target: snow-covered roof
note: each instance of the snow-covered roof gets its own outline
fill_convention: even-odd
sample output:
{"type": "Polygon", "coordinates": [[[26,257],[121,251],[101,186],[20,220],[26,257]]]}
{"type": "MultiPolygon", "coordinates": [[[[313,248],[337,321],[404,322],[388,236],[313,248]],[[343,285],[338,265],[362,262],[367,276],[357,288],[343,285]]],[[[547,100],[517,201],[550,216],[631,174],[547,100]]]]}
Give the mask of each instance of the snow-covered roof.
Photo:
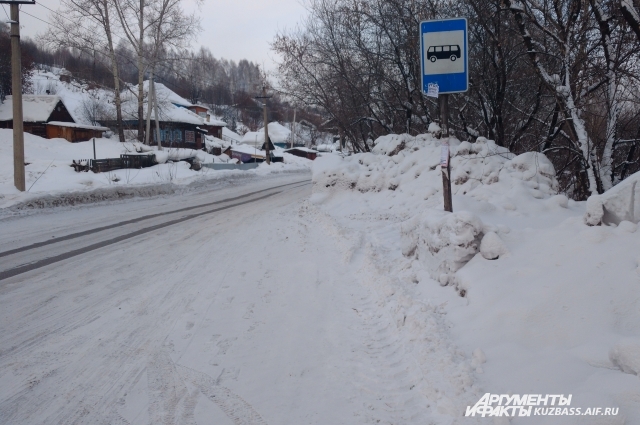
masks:
{"type": "MultiPolygon", "coordinates": [[[[272,143],[288,143],[291,132],[289,129],[276,122],[268,123],[268,131],[269,137],[272,143]]],[[[264,127],[255,132],[247,132],[242,139],[241,143],[245,144],[261,146],[264,142],[264,127]]]]}
{"type": "Polygon", "coordinates": [[[287,152],[293,150],[298,150],[303,152],[312,153],[318,153],[318,151],[304,147],[293,147],[295,148],[286,149],[285,152],[287,152]]]}
{"type": "Polygon", "coordinates": [[[249,145],[244,144],[242,145],[235,145],[231,146],[231,150],[237,152],[243,153],[247,153],[253,156],[264,158],[266,155],[264,151],[256,148],[249,145]]]}
{"type": "Polygon", "coordinates": [[[332,152],[335,150],[335,146],[332,144],[321,144],[317,145],[317,151],[320,152],[332,152]]]}
{"type": "Polygon", "coordinates": [[[242,136],[223,126],[222,131],[222,137],[236,142],[240,142],[242,140],[242,136]]]}
{"type": "MultiPolygon", "coordinates": [[[[291,134],[290,130],[277,122],[272,122],[268,124],[268,131],[269,137],[273,143],[282,143],[287,142],[291,134]]],[[[257,131],[264,133],[264,128],[257,131]]]]}
{"type": "Polygon", "coordinates": [[[84,124],[72,123],[68,122],[52,121],[47,123],[47,125],[53,125],[57,126],[74,128],[85,129],[100,131],[108,131],[109,129],[110,128],[99,126],[95,126],[84,124]]]}
{"type": "Polygon", "coordinates": [[[224,127],[228,124],[212,115],[211,114],[208,122],[205,117],[205,125],[215,126],[219,126],[224,127]]]}
{"type": "Polygon", "coordinates": [[[231,142],[225,141],[221,139],[209,135],[205,135],[205,145],[209,148],[215,148],[213,147],[221,148],[224,150],[229,147],[231,146],[231,142]]]}
{"type": "MultiPolygon", "coordinates": [[[[187,104],[186,107],[192,105],[160,83],[155,83],[158,96],[159,112],[159,121],[194,124],[198,126],[205,125],[205,120],[195,113],[184,107],[176,105],[176,102],[182,102],[187,104]]],[[[137,105],[137,99],[130,91],[123,94],[122,111],[124,120],[135,120],[138,118],[137,105]]],[[[147,114],[148,96],[145,96],[145,101],[143,105],[145,119],[147,114]]],[[[137,86],[133,86],[130,90],[137,93],[137,86]]],[[[144,87],[145,93],[149,85],[145,81],[144,87]]],[[[155,119],[155,111],[152,111],[151,119],[155,119]]]]}
{"type": "Polygon", "coordinates": [[[248,132],[242,137],[241,144],[246,145],[258,147],[262,146],[264,142],[264,132],[248,132]]]}
{"type": "MultiPolygon", "coordinates": [[[[183,107],[189,107],[196,106],[185,99],[161,83],[155,82],[155,87],[157,95],[159,100],[164,100],[183,107]]],[[[148,90],[148,80],[144,82],[144,89],[146,93],[148,90]]]]}
{"type": "MultiPolygon", "coordinates": [[[[23,95],[23,122],[46,122],[56,106],[61,100],[60,96],[52,95],[23,95]]],[[[0,121],[5,121],[12,120],[13,118],[12,96],[8,95],[4,103],[0,104],[0,121]]]]}

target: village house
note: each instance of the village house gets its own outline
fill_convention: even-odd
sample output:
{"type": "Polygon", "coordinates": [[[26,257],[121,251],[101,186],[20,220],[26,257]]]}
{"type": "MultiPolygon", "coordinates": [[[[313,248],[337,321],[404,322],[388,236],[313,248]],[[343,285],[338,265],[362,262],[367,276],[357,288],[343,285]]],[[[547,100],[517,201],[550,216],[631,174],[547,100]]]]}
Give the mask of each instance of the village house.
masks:
{"type": "MultiPolygon", "coordinates": [[[[94,137],[101,137],[109,128],[76,123],[61,98],[55,95],[23,95],[23,126],[25,132],[45,138],[63,138],[70,142],[76,142],[87,141],[94,137]]],[[[0,128],[13,129],[13,113],[12,96],[8,95],[4,102],[0,104],[0,128]]]]}
{"type": "MultiPolygon", "coordinates": [[[[158,122],[160,130],[161,146],[200,149],[204,146],[204,136],[209,135],[218,138],[222,138],[222,130],[226,125],[226,123],[213,117],[207,107],[199,105],[194,105],[171,90],[164,85],[156,82],[155,87],[158,99],[158,122]]],[[[130,94],[123,102],[123,117],[124,125],[131,129],[136,129],[138,125],[137,112],[137,100],[130,94]]],[[[155,111],[152,109],[150,130],[150,144],[157,145],[157,138],[155,128],[155,111]]],[[[111,120],[103,123],[109,126],[115,126],[115,122],[111,120]]],[[[148,104],[144,103],[144,116],[146,117],[148,104]]],[[[144,88],[146,93],[148,87],[148,82],[145,82],[144,88]]],[[[133,92],[137,92],[137,88],[133,87],[133,92]]]]}

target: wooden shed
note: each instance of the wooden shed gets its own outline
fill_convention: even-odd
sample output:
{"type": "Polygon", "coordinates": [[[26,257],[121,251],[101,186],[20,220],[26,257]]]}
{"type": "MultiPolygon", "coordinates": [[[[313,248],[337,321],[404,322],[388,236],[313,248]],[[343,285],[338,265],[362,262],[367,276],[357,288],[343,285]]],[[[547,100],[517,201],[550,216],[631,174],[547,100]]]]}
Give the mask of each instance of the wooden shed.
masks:
{"type": "Polygon", "coordinates": [[[303,147],[296,147],[289,149],[285,150],[285,152],[296,156],[306,158],[310,160],[315,160],[318,152],[312,149],[307,148],[303,147]]]}
{"type": "Polygon", "coordinates": [[[64,122],[53,121],[46,124],[46,132],[47,138],[63,138],[72,143],[78,142],[87,141],[93,138],[101,138],[104,132],[109,130],[107,127],[93,126],[88,125],[64,122]]]}

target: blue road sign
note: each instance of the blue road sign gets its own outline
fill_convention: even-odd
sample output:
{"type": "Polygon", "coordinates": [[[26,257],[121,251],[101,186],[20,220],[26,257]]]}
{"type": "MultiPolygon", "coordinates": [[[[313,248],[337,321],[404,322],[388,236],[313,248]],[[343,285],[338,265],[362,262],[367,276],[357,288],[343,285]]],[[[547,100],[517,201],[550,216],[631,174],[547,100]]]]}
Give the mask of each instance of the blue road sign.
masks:
{"type": "Polygon", "coordinates": [[[468,55],[467,22],[466,18],[454,18],[450,19],[426,21],[421,22],[419,27],[420,39],[420,49],[422,80],[422,89],[424,94],[428,94],[430,83],[433,92],[436,83],[439,94],[467,92],[468,88],[468,55]]]}

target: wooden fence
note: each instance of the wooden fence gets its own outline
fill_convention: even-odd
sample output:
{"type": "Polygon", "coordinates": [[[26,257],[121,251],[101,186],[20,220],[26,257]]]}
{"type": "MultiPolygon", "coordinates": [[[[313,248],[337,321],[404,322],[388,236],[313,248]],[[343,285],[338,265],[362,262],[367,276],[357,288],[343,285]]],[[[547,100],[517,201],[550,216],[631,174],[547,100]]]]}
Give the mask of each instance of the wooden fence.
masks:
{"type": "Polygon", "coordinates": [[[129,168],[144,168],[156,165],[155,155],[132,155],[124,154],[117,158],[95,159],[89,159],[73,160],[71,165],[76,172],[87,171],[93,171],[94,173],[107,172],[118,169],[129,168]]]}

